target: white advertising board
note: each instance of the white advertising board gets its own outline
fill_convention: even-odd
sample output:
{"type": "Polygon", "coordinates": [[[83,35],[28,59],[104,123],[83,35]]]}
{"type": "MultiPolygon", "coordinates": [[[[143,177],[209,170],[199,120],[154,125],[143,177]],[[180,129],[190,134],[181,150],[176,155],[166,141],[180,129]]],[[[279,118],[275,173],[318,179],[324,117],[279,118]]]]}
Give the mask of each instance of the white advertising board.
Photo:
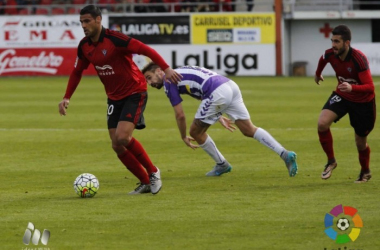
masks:
{"type": "MultiPolygon", "coordinates": [[[[253,76],[256,75],[275,76],[275,48],[274,44],[240,45],[235,45],[230,45],[151,45],[166,61],[173,68],[186,65],[192,65],[201,66],[207,68],[223,75],[253,76]]],[[[135,63],[141,68],[146,64],[148,60],[142,56],[135,56],[134,59],[135,63]]]]}
{"type": "MultiPolygon", "coordinates": [[[[79,20],[79,15],[64,15],[44,16],[38,15],[40,16],[0,16],[0,48],[68,48],[77,47],[80,41],[85,36],[79,20]]],[[[103,20],[102,23],[104,27],[108,27],[108,16],[103,16],[103,20]]]]}

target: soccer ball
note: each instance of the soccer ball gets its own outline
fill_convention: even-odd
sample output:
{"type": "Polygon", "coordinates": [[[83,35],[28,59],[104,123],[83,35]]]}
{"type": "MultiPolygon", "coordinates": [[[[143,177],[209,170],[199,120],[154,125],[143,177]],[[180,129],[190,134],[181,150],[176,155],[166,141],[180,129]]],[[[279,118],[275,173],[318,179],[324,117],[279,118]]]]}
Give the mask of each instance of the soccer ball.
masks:
{"type": "Polygon", "coordinates": [[[340,218],[337,222],[337,226],[340,230],[344,231],[348,229],[350,226],[349,220],[345,218],[340,218]]]}
{"type": "Polygon", "coordinates": [[[84,198],[90,198],[94,196],[97,192],[99,188],[99,182],[97,178],[92,174],[88,173],[83,173],[76,178],[73,184],[75,192],[81,197],[84,198]]]}

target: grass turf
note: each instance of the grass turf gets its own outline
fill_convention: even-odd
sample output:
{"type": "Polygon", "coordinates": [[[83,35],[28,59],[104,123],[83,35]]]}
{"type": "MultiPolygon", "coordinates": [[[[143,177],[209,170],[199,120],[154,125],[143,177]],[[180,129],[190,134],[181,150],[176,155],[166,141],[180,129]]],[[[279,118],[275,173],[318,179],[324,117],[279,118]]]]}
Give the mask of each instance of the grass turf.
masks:
{"type": "MultiPolygon", "coordinates": [[[[238,131],[231,133],[218,124],[211,127],[209,133],[221,151],[233,166],[232,172],[217,178],[207,178],[204,174],[214,166],[212,160],[200,149],[194,151],[186,147],[180,138],[172,109],[163,91],[149,88],[149,99],[145,115],[147,127],[144,131],[135,131],[134,135],[144,146],[154,163],[162,170],[163,188],[158,195],[127,196],[128,192],[135,188],[137,180],[121,164],[112,151],[106,127],[106,95],[97,77],[84,77],[72,99],[66,117],[59,117],[57,106],[63,95],[67,81],[67,77],[2,77],[0,83],[0,205],[0,249],[139,249],[324,249],[380,249],[379,183],[380,133],[377,125],[370,135],[372,180],[365,184],[353,184],[360,170],[354,139],[354,133],[346,117],[332,127],[336,157],[339,164],[329,181],[321,181],[320,175],[326,160],[318,141],[316,127],[319,111],[336,85],[336,78],[329,77],[318,87],[311,78],[239,77],[233,78],[239,85],[254,124],[268,130],[283,146],[298,153],[299,174],[294,178],[289,178],[283,162],[276,154],[253,139],[243,137],[238,131]],[[339,245],[324,234],[324,215],[338,204],[355,207],[363,220],[364,225],[356,241],[339,245]],[[72,184],[76,177],[85,171],[96,175],[101,183],[99,192],[93,199],[81,199],[74,192],[72,184]],[[48,229],[52,234],[47,245],[24,245],[22,239],[28,222],[33,222],[38,230],[48,229]]],[[[184,96],[184,107],[189,125],[198,106],[198,101],[184,96]]],[[[374,77],[376,89],[379,94],[380,77],[374,77]]]]}

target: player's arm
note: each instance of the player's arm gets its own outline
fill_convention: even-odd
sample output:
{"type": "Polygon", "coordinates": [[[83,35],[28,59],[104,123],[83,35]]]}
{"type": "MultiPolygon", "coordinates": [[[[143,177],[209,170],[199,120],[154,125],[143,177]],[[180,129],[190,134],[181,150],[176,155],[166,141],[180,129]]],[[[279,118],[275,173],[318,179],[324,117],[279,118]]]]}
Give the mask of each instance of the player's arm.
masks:
{"type": "Polygon", "coordinates": [[[374,92],[374,85],[366,56],[363,54],[353,53],[353,61],[357,71],[358,71],[358,75],[359,81],[362,84],[358,85],[352,85],[346,82],[342,82],[344,83],[338,85],[338,88],[343,92],[359,92],[363,93],[367,92],[371,93],[374,92]]]}
{"type": "Polygon", "coordinates": [[[75,91],[81,79],[84,68],[85,70],[88,66],[88,62],[82,60],[78,58],[77,59],[76,64],[70,75],[65,94],[62,101],[58,104],[59,112],[61,116],[66,115],[67,111],[66,110],[68,107],[70,100],[71,97],[75,91]]]}
{"type": "Polygon", "coordinates": [[[352,92],[374,92],[374,85],[370,70],[368,69],[364,71],[363,71],[358,74],[359,76],[359,78],[362,84],[360,85],[351,85],[352,87],[352,92]]]}
{"type": "Polygon", "coordinates": [[[195,140],[191,137],[186,135],[186,129],[187,131],[186,124],[186,119],[185,114],[183,110],[181,102],[173,107],[177,124],[180,134],[181,138],[187,146],[193,149],[200,147],[190,142],[195,140]]]}
{"type": "Polygon", "coordinates": [[[319,82],[324,80],[323,75],[322,77],[322,72],[325,67],[327,63],[328,62],[324,59],[324,55],[322,55],[319,60],[316,72],[315,74],[315,78],[314,79],[317,84],[320,85],[320,83],[319,82]]]}
{"type": "Polygon", "coordinates": [[[344,82],[338,85],[338,89],[343,92],[371,92],[369,93],[374,92],[374,86],[372,78],[370,72],[370,70],[367,70],[359,73],[359,80],[360,78],[361,85],[352,85],[346,82],[344,82]]]}
{"type": "Polygon", "coordinates": [[[134,51],[135,53],[144,55],[148,57],[160,67],[165,73],[166,80],[170,83],[177,83],[181,81],[182,77],[182,75],[172,69],[158,53],[154,49],[147,45],[135,39],[131,38],[128,45],[128,49],[134,51]]]}

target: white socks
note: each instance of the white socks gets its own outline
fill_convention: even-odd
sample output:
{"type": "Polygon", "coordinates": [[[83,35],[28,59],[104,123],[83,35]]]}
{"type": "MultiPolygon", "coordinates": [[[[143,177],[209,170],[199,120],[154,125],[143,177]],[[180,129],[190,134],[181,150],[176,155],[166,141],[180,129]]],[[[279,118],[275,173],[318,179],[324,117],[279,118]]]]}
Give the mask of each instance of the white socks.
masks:
{"type": "Polygon", "coordinates": [[[208,136],[204,144],[200,145],[199,146],[212,157],[217,164],[221,164],[225,162],[225,158],[224,157],[217,148],[214,142],[210,136],[208,136]]]}
{"type": "Polygon", "coordinates": [[[258,128],[253,137],[262,144],[266,146],[277,153],[280,156],[282,156],[282,154],[285,150],[286,153],[286,149],[279,143],[265,130],[261,128],[258,128]]]}
{"type": "MultiPolygon", "coordinates": [[[[281,158],[285,159],[287,155],[287,150],[278,142],[265,130],[261,128],[258,128],[253,137],[255,139],[278,154],[281,158]]],[[[208,136],[204,144],[200,145],[199,145],[206,153],[212,157],[217,164],[222,164],[226,161],[224,157],[217,148],[214,142],[210,136],[208,136]]]]}

